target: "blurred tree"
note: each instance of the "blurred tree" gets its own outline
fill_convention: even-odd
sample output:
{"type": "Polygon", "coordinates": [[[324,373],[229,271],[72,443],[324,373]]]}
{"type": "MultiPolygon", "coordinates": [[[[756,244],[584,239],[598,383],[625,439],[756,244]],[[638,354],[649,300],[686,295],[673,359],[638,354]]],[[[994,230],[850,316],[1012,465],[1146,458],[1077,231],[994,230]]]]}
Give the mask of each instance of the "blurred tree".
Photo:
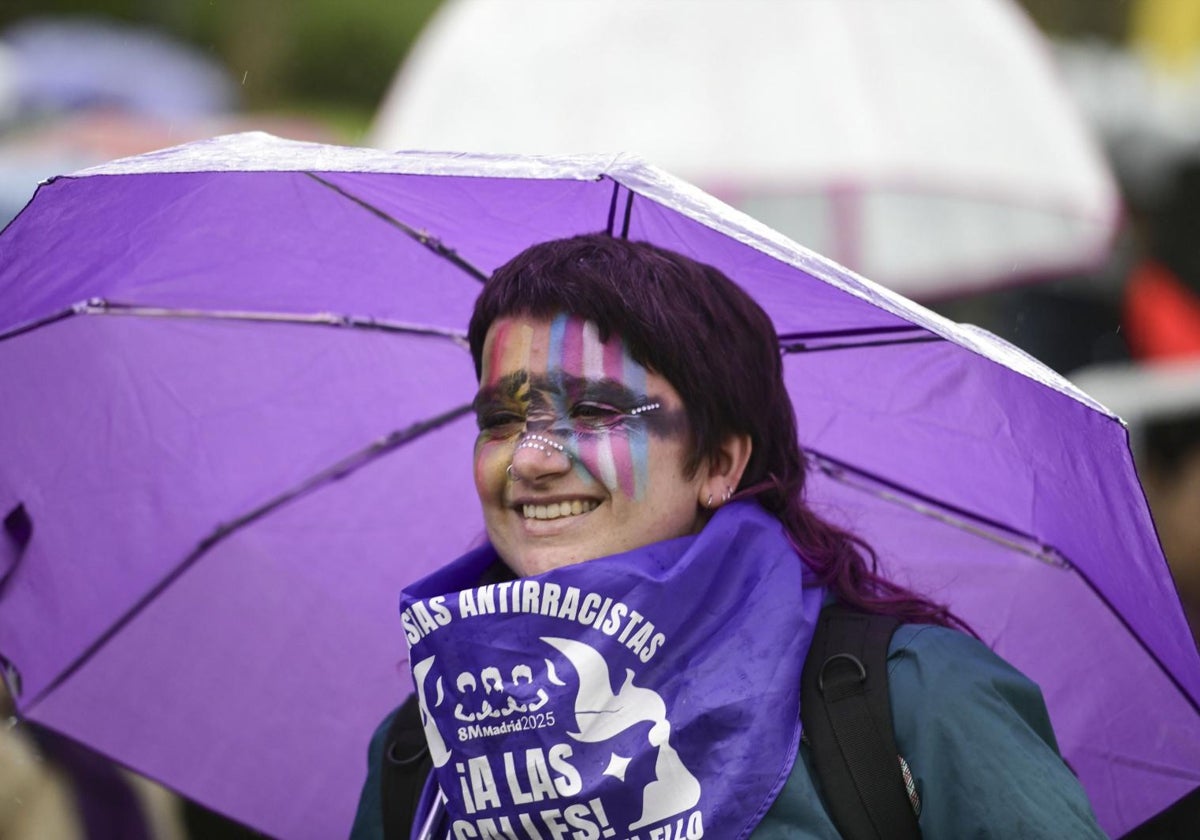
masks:
{"type": "Polygon", "coordinates": [[[1071,37],[1092,36],[1113,42],[1124,42],[1127,38],[1132,5],[1130,0],[1018,0],[1044,32],[1057,37],[1067,36],[1071,37]]]}
{"type": "Polygon", "coordinates": [[[308,50],[310,60],[292,62],[287,77],[290,89],[311,91],[316,97],[337,99],[347,91],[354,91],[373,106],[380,100],[401,61],[424,24],[441,0],[340,0],[337,4],[325,2],[307,2],[293,20],[295,38],[293,43],[308,50]]]}
{"type": "MultiPolygon", "coordinates": [[[[102,16],[120,20],[140,22],[153,22],[157,5],[146,0],[6,0],[0,8],[0,28],[26,17],[59,14],[102,16]]],[[[162,5],[169,5],[170,0],[162,5]]]]}
{"type": "Polygon", "coordinates": [[[1058,37],[1078,37],[1091,36],[1114,42],[1126,42],[1129,29],[1129,18],[1133,8],[1129,0],[1018,0],[1045,34],[1058,37]]]}

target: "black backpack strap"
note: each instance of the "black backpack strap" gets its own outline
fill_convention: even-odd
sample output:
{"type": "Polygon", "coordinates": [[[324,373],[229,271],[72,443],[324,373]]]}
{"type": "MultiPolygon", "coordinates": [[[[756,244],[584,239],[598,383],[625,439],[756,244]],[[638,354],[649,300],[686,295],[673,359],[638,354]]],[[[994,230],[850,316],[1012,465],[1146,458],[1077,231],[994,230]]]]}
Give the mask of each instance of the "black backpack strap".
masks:
{"type": "Polygon", "coordinates": [[[891,636],[901,622],[893,617],[874,615],[832,604],[822,610],[802,675],[800,717],[829,814],[840,833],[850,840],[916,840],[922,836],[902,777],[901,764],[893,732],[887,682],[887,655],[891,636]]]}
{"type": "Polygon", "coordinates": [[[408,840],[426,779],[432,770],[432,763],[425,737],[416,696],[412,694],[397,711],[386,736],[381,775],[384,840],[408,840]]]}
{"type": "Polygon", "coordinates": [[[1196,837],[1196,828],[1200,825],[1200,787],[1198,787],[1163,811],[1122,836],[1120,840],[1185,840],[1196,837]]]}

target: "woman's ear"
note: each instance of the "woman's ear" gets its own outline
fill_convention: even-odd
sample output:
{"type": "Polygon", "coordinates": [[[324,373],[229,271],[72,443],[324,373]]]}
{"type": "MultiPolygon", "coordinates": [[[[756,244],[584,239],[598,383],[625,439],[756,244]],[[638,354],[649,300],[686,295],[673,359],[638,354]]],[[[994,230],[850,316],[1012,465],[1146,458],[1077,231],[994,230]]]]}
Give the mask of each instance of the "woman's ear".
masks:
{"type": "Polygon", "coordinates": [[[706,478],[700,485],[699,502],[705,508],[716,508],[728,500],[736,490],[749,461],[752,451],[752,441],[748,434],[736,434],[727,436],[722,443],[715,458],[708,462],[706,478]]]}

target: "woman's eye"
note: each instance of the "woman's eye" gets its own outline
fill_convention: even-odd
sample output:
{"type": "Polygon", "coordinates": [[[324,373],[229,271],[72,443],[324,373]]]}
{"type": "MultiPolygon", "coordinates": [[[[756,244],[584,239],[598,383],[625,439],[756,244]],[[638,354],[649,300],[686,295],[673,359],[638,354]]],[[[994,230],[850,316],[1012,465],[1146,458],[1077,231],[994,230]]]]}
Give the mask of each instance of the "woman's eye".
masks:
{"type": "Polygon", "coordinates": [[[477,424],[479,429],[486,432],[499,433],[517,429],[524,423],[524,417],[512,412],[488,412],[477,416],[477,424]]]}
{"type": "Polygon", "coordinates": [[[619,422],[625,417],[625,413],[611,406],[595,403],[578,403],[571,409],[571,418],[589,425],[610,426],[619,422]]]}

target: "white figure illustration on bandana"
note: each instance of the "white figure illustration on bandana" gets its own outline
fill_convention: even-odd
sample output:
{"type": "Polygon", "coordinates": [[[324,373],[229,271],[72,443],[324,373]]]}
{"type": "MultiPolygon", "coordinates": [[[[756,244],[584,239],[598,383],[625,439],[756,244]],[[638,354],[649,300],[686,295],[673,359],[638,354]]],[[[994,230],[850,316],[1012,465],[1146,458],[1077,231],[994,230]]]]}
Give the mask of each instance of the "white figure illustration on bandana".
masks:
{"type": "MultiPolygon", "coordinates": [[[[654,690],[633,685],[633,669],[627,669],[624,682],[615,694],[612,690],[612,676],[605,658],[592,646],[575,640],[553,637],[541,637],[542,641],[554,647],[569,661],[580,680],[574,710],[578,732],[567,732],[569,737],[581,743],[603,743],[636,726],[649,723],[648,743],[656,752],[654,778],[643,788],[641,816],[628,826],[630,831],[662,822],[697,805],[701,794],[701,784],[682,761],[670,742],[671,727],[663,698],[654,690]]],[[[441,706],[445,699],[441,676],[435,682],[436,697],[428,697],[426,683],[437,657],[429,656],[413,666],[413,672],[423,725],[434,767],[443,767],[452,755],[429,708],[441,706]]],[[[551,663],[547,660],[549,682],[556,685],[566,685],[554,673],[551,663]]],[[[624,774],[611,766],[605,773],[623,780],[624,774]]]]}
{"type": "Polygon", "coordinates": [[[436,660],[436,656],[429,656],[413,666],[413,673],[423,728],[433,765],[436,768],[444,766],[449,760],[451,752],[447,747],[434,718],[429,710],[433,706],[440,706],[444,698],[441,677],[437,679],[436,686],[437,694],[435,703],[430,704],[426,695],[425,687],[426,679],[436,660]]]}
{"type": "MultiPolygon", "coordinates": [[[[492,718],[506,718],[513,715],[536,712],[548,702],[548,697],[544,689],[538,688],[536,698],[528,703],[519,702],[516,697],[506,694],[506,688],[500,670],[495,667],[483,668],[478,683],[473,673],[466,671],[460,673],[455,683],[460,696],[474,695],[481,682],[483,691],[489,696],[482,700],[477,711],[469,711],[461,701],[455,708],[455,718],[463,723],[492,718]],[[504,705],[496,705],[502,698],[504,705]],[[499,695],[492,699],[491,694],[499,695]]],[[[511,686],[518,687],[523,683],[532,684],[532,669],[527,665],[515,665],[511,672],[511,686]]]]}
{"type": "Polygon", "coordinates": [[[663,699],[652,689],[638,687],[633,684],[634,671],[627,669],[624,683],[615,695],[612,691],[612,681],[607,663],[598,651],[584,643],[563,638],[541,637],[543,641],[558,649],[571,663],[579,677],[580,685],[575,704],[576,723],[581,731],[567,735],[583,743],[596,743],[610,740],[631,727],[648,722],[652,724],[649,734],[650,745],[657,750],[654,779],[644,788],[642,815],[628,827],[633,830],[659,822],[693,807],[699,802],[701,790],[699,782],[683,763],[669,741],[671,728],[663,699]]]}

